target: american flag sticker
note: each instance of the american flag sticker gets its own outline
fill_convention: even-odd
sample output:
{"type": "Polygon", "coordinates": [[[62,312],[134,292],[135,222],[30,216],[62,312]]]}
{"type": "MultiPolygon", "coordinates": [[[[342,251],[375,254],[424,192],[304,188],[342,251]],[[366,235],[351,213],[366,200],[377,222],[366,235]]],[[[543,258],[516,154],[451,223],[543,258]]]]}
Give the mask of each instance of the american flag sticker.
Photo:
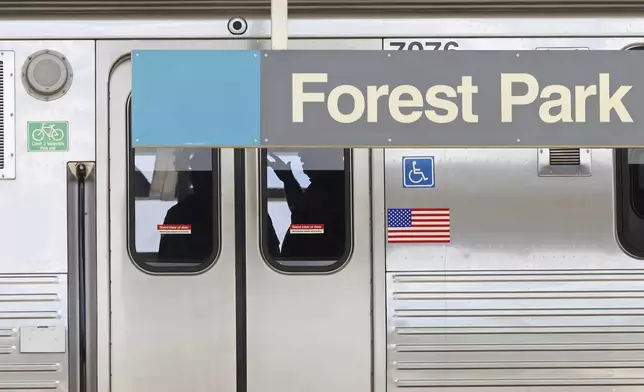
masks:
{"type": "Polygon", "coordinates": [[[449,208],[389,208],[387,215],[387,239],[388,243],[450,243],[450,212],[449,208]]]}

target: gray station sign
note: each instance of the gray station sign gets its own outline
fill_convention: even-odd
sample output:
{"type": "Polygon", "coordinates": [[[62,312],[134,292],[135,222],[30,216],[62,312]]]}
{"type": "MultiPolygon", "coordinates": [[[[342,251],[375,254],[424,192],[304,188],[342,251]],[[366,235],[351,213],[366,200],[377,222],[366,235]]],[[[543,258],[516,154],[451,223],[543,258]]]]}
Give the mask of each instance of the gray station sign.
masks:
{"type": "Polygon", "coordinates": [[[644,51],[319,51],[261,51],[261,111],[260,144],[269,147],[546,147],[643,147],[644,140],[644,51]]]}

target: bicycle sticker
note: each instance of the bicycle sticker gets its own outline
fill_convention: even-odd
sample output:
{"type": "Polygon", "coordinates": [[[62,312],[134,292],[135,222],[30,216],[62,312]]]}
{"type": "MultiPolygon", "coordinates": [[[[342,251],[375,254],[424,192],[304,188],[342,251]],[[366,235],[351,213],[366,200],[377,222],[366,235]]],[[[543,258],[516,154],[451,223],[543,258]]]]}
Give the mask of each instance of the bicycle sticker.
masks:
{"type": "Polygon", "coordinates": [[[290,234],[324,234],[324,224],[290,224],[290,234]]]}
{"type": "Polygon", "coordinates": [[[49,122],[28,122],[28,152],[64,152],[69,151],[69,132],[68,122],[54,121],[49,122]]]}
{"type": "Polygon", "coordinates": [[[433,156],[420,156],[416,157],[403,157],[402,161],[403,171],[403,188],[431,188],[435,187],[435,181],[434,158],[433,156]]]}

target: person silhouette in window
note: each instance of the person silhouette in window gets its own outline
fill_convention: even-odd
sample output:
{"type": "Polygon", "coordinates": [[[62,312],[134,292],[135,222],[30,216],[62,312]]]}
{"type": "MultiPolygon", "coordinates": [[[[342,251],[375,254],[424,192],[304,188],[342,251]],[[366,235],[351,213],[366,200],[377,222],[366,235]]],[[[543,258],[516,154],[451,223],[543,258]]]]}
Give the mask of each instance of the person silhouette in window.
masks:
{"type": "Polygon", "coordinates": [[[270,214],[267,214],[267,220],[265,224],[268,231],[268,250],[270,255],[275,258],[279,257],[281,253],[280,248],[280,243],[275,230],[270,214]]]}
{"type": "MultiPolygon", "coordinates": [[[[190,173],[190,181],[192,185],[192,193],[169,209],[164,220],[164,224],[191,224],[191,233],[179,235],[175,234],[165,234],[161,236],[159,251],[159,259],[165,261],[179,261],[194,262],[206,260],[213,254],[213,180],[213,173],[211,167],[212,157],[208,151],[198,151],[189,159],[190,173]]],[[[273,255],[279,255],[279,241],[269,215],[267,224],[269,231],[269,251],[273,255]]],[[[245,208],[242,204],[239,208],[245,208]]]]}
{"type": "Polygon", "coordinates": [[[182,224],[191,225],[191,234],[162,234],[159,249],[159,259],[166,261],[190,261],[195,262],[205,260],[212,256],[213,248],[213,185],[212,158],[209,150],[197,151],[189,160],[190,172],[190,181],[192,185],[192,193],[169,209],[164,220],[164,224],[182,224]]]}
{"type": "Polygon", "coordinates": [[[345,176],[343,159],[344,155],[343,150],[327,149],[307,149],[298,153],[301,161],[303,170],[310,180],[309,186],[304,191],[291,171],[291,167],[274,154],[270,154],[274,161],[269,163],[279,179],[283,182],[287,201],[291,214],[291,224],[323,225],[323,232],[316,234],[300,234],[290,230],[286,232],[281,250],[281,256],[291,258],[312,258],[337,259],[341,258],[345,250],[345,176]]]}

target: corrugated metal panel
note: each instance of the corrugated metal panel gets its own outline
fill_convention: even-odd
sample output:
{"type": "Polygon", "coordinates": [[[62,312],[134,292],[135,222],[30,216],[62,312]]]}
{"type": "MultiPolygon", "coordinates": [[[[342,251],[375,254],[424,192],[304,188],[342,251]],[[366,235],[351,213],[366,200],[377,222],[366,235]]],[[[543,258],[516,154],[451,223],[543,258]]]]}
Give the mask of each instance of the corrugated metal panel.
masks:
{"type": "Polygon", "coordinates": [[[548,387],[560,392],[574,386],[617,391],[626,386],[644,387],[644,315],[642,304],[644,297],[644,274],[639,271],[509,271],[433,272],[410,274],[396,273],[388,274],[388,356],[389,391],[413,390],[448,391],[482,388],[497,388],[506,392],[516,392],[548,387]]]}
{"type": "Polygon", "coordinates": [[[30,339],[32,347],[25,347],[21,334],[25,334],[25,329],[31,327],[43,328],[52,327],[67,329],[67,279],[65,275],[0,275],[0,391],[67,391],[69,382],[68,369],[69,369],[68,354],[59,350],[49,350],[51,341],[37,339],[36,342],[30,339]]]}
{"type": "MultiPolygon", "coordinates": [[[[644,10],[644,3],[640,1],[621,0],[617,1],[570,0],[566,1],[548,0],[450,0],[436,0],[432,1],[422,0],[389,1],[381,0],[325,0],[291,0],[289,8],[291,13],[308,13],[315,12],[340,13],[362,12],[438,12],[458,10],[477,11],[515,11],[529,9],[537,9],[538,11],[575,9],[600,10],[644,10]]],[[[270,11],[270,0],[188,0],[184,1],[172,0],[20,0],[16,1],[0,0],[0,16],[19,15],[32,15],[49,16],[53,14],[82,14],[101,15],[134,13],[139,14],[166,14],[171,15],[197,13],[210,13],[214,15],[235,14],[264,14],[270,11]]]]}

